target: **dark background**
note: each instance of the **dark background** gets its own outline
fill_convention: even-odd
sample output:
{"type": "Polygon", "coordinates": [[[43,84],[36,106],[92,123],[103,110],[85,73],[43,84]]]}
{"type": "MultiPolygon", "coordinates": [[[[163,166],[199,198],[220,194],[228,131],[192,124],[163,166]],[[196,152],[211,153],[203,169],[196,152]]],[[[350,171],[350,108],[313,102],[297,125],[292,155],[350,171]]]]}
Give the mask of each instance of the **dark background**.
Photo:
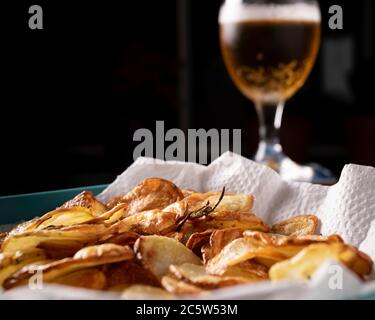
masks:
{"type": "MultiPolygon", "coordinates": [[[[106,183],[110,182],[132,162],[134,146],[133,132],[141,127],[155,130],[155,120],[165,120],[167,128],[243,128],[243,155],[250,157],[255,152],[258,140],[256,115],[253,106],[236,89],[226,73],[219,50],[217,18],[221,0],[99,1],[36,0],[32,2],[24,1],[2,7],[1,75],[2,79],[0,100],[1,122],[0,195],[29,192],[106,183]],[[44,30],[29,30],[28,25],[28,7],[33,4],[40,4],[44,11],[44,30]]],[[[343,1],[321,1],[323,16],[323,39],[321,53],[315,68],[305,87],[287,105],[281,135],[285,150],[294,160],[302,162],[318,162],[328,167],[338,174],[345,163],[352,162],[365,165],[375,165],[375,111],[373,99],[374,65],[374,9],[373,0],[343,1]],[[328,7],[334,4],[342,5],[344,12],[344,30],[328,30],[328,7]]]]}

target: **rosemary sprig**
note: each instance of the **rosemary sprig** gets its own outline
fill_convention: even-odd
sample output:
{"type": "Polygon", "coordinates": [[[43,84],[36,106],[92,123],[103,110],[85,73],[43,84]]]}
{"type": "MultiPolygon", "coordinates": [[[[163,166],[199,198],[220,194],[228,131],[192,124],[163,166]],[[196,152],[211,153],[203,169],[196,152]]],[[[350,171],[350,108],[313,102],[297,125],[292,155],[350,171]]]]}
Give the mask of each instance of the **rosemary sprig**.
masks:
{"type": "Polygon", "coordinates": [[[188,207],[187,210],[186,209],[187,213],[179,222],[178,220],[176,231],[179,231],[186,222],[187,220],[196,219],[206,216],[207,216],[216,209],[222,200],[225,194],[225,185],[222,190],[221,194],[216,204],[212,207],[211,208],[209,200],[204,206],[194,211],[188,212],[188,207]]]}

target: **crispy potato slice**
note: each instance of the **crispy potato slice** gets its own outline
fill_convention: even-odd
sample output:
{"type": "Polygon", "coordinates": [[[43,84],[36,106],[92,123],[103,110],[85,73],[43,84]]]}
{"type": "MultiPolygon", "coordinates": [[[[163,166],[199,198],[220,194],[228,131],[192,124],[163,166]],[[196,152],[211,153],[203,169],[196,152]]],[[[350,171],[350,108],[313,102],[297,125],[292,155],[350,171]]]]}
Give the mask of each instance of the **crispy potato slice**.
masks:
{"type": "Polygon", "coordinates": [[[170,293],[163,289],[156,287],[144,285],[132,285],[124,290],[121,295],[122,299],[134,300],[157,300],[174,299],[175,297],[174,295],[170,293]]]}
{"type": "Polygon", "coordinates": [[[172,212],[166,212],[159,210],[151,210],[138,213],[125,218],[112,225],[109,229],[109,234],[119,234],[130,231],[144,235],[153,235],[151,234],[163,235],[172,232],[176,229],[176,222],[179,220],[176,214],[172,212]]]}
{"type": "Polygon", "coordinates": [[[211,259],[221,252],[224,247],[234,240],[242,237],[245,230],[241,228],[227,228],[229,229],[216,230],[211,234],[209,242],[209,246],[207,246],[202,250],[202,256],[204,263],[211,259]]]}
{"type": "Polygon", "coordinates": [[[163,287],[169,292],[176,295],[194,295],[207,293],[209,292],[205,290],[196,286],[177,279],[174,277],[169,275],[165,275],[167,276],[162,277],[161,282],[163,287]]]}
{"type": "Polygon", "coordinates": [[[134,249],[137,257],[145,268],[149,270],[159,279],[160,279],[169,272],[169,266],[172,264],[179,265],[184,263],[201,264],[201,261],[194,253],[179,242],[171,238],[158,236],[141,236],[134,245],[134,249]]]}
{"type": "Polygon", "coordinates": [[[253,230],[267,232],[269,231],[269,227],[258,217],[254,214],[246,212],[214,212],[205,217],[204,217],[187,221],[181,229],[181,232],[185,235],[182,242],[186,243],[192,235],[196,233],[204,233],[208,230],[238,229],[247,230],[253,230]]]}
{"type": "Polygon", "coordinates": [[[369,257],[353,247],[340,243],[331,243],[329,244],[317,244],[308,246],[292,258],[278,263],[271,267],[269,273],[270,279],[275,281],[284,280],[306,280],[310,279],[320,266],[328,259],[332,259],[342,263],[359,275],[368,275],[372,269],[372,263],[369,257]]]}
{"type": "Polygon", "coordinates": [[[285,236],[252,231],[244,231],[244,237],[235,240],[230,243],[216,256],[207,263],[206,267],[209,274],[223,274],[228,267],[238,264],[247,260],[256,258],[258,262],[263,262],[268,267],[280,261],[291,258],[308,245],[315,243],[327,243],[342,242],[341,238],[337,236],[326,237],[320,236],[312,236],[290,237],[285,236]]]}
{"type": "Polygon", "coordinates": [[[32,265],[28,265],[4,281],[4,288],[8,289],[17,286],[25,284],[30,277],[38,271],[41,271],[43,276],[43,281],[48,282],[52,282],[56,279],[67,274],[80,270],[106,264],[129,260],[133,259],[134,255],[133,250],[128,247],[119,246],[114,244],[104,244],[102,245],[92,246],[82,249],[75,254],[73,258],[66,258],[52,263],[39,266],[32,265]]]}
{"type": "MultiPolygon", "coordinates": [[[[140,212],[127,217],[111,226],[111,233],[119,233],[131,231],[146,235],[156,234],[161,235],[169,234],[175,231],[177,227],[177,222],[188,213],[187,209],[192,210],[198,208],[207,203],[207,199],[211,199],[219,200],[220,193],[209,193],[207,194],[194,194],[161,210],[158,209],[140,212]]],[[[184,235],[183,243],[192,233],[206,230],[210,228],[225,228],[238,225],[251,230],[268,230],[268,228],[259,218],[254,215],[249,213],[228,211],[224,212],[216,212],[217,208],[207,219],[202,218],[188,224],[181,230],[184,235]]],[[[228,195],[223,198],[226,210],[233,210],[239,208],[245,209],[251,207],[252,203],[252,197],[247,195],[239,196],[228,195]]]]}
{"type": "Polygon", "coordinates": [[[19,251],[12,253],[0,253],[0,285],[1,287],[5,279],[6,279],[26,265],[38,261],[44,261],[46,258],[44,251],[39,249],[35,249],[30,251],[19,251]]]}
{"type": "Polygon", "coordinates": [[[64,203],[61,207],[67,209],[77,207],[83,207],[89,209],[91,213],[95,216],[100,216],[98,215],[102,214],[108,210],[104,204],[99,201],[94,197],[92,192],[84,191],[83,191],[72,199],[64,203]]]}
{"type": "Polygon", "coordinates": [[[127,231],[129,232],[125,232],[117,234],[112,235],[102,243],[111,243],[120,245],[124,246],[127,245],[131,247],[133,247],[133,246],[136,241],[140,236],[139,234],[131,231],[127,231]]]}
{"type": "Polygon", "coordinates": [[[251,240],[253,239],[245,238],[240,238],[233,241],[226,246],[225,246],[223,250],[206,264],[206,269],[209,274],[223,274],[228,267],[238,264],[247,260],[255,257],[255,250],[260,247],[251,240]]]}
{"type": "Polygon", "coordinates": [[[102,290],[106,287],[107,283],[105,274],[99,269],[93,268],[89,268],[91,269],[86,269],[80,270],[58,277],[52,281],[53,283],[63,285],[82,288],[89,289],[98,290],[102,290]]]}
{"type": "Polygon", "coordinates": [[[116,263],[109,265],[104,266],[104,272],[107,279],[107,283],[108,287],[123,286],[130,286],[135,284],[139,284],[153,286],[157,287],[160,286],[160,283],[156,277],[148,270],[144,268],[135,261],[126,261],[124,262],[116,263]]]}
{"type": "Polygon", "coordinates": [[[77,225],[65,227],[58,229],[48,229],[31,232],[26,232],[19,234],[9,234],[2,244],[2,252],[15,252],[19,250],[28,250],[37,247],[41,242],[46,243],[50,242],[59,243],[63,247],[65,243],[70,248],[73,240],[84,244],[88,244],[98,240],[109,232],[109,228],[104,225],[98,224],[96,225],[77,225]]]}
{"type": "Polygon", "coordinates": [[[63,241],[46,240],[48,241],[43,241],[38,244],[37,248],[42,249],[45,253],[48,258],[57,260],[69,257],[71,257],[77,252],[86,246],[86,244],[78,241],[73,241],[69,240],[62,242],[63,241]]]}
{"type": "Polygon", "coordinates": [[[40,218],[34,221],[27,226],[24,230],[24,232],[28,232],[46,229],[50,227],[57,227],[55,228],[70,226],[87,222],[91,220],[95,217],[90,209],[82,207],[74,207],[70,208],[61,208],[50,212],[44,215],[40,218]]]}
{"type": "Polygon", "coordinates": [[[264,280],[268,279],[268,272],[269,268],[268,268],[264,265],[257,262],[253,260],[248,260],[227,268],[223,275],[226,276],[235,277],[248,278],[254,280],[264,280]]]}
{"type": "Polygon", "coordinates": [[[151,179],[146,179],[139,184],[131,191],[125,195],[113,199],[107,203],[107,207],[110,209],[122,203],[126,204],[126,216],[130,216],[136,213],[156,209],[161,209],[175,202],[180,200],[184,197],[180,189],[170,181],[158,178],[149,178],[151,179]]]}
{"type": "Polygon", "coordinates": [[[301,215],[279,222],[272,226],[271,231],[273,233],[289,236],[295,236],[314,235],[318,227],[319,220],[316,216],[312,215],[301,215]]]}
{"type": "Polygon", "coordinates": [[[206,217],[192,220],[193,227],[199,228],[212,229],[221,229],[236,228],[240,228],[248,230],[253,230],[267,232],[269,231],[269,227],[258,217],[255,214],[247,212],[236,212],[222,211],[218,211],[210,214],[206,217]]]}
{"type": "Polygon", "coordinates": [[[212,229],[208,229],[208,230],[201,232],[197,232],[191,235],[186,243],[186,247],[193,251],[197,256],[201,256],[201,249],[205,244],[209,243],[211,235],[216,230],[212,229]]]}
{"type": "Polygon", "coordinates": [[[174,265],[170,265],[170,271],[177,279],[185,281],[189,283],[205,289],[216,289],[229,286],[251,282],[252,282],[260,278],[254,277],[256,276],[251,277],[243,273],[240,275],[239,271],[236,275],[233,271],[233,275],[225,276],[220,276],[210,275],[205,272],[205,266],[186,263],[178,266],[174,265]]]}
{"type": "Polygon", "coordinates": [[[252,231],[246,230],[248,231],[244,231],[243,236],[246,238],[250,238],[254,241],[264,246],[268,245],[275,246],[300,245],[307,245],[315,243],[330,243],[339,242],[343,243],[342,238],[338,235],[325,236],[317,235],[290,236],[278,235],[280,234],[265,233],[256,231],[252,231]]]}
{"type": "MultiPolygon", "coordinates": [[[[250,194],[247,195],[243,194],[236,194],[238,195],[230,194],[226,194],[220,203],[217,207],[214,212],[250,212],[253,206],[254,201],[254,197],[250,194]]],[[[217,203],[220,197],[220,194],[216,194],[216,195],[208,197],[207,200],[212,206],[217,203]]]]}
{"type": "MultiPolygon", "coordinates": [[[[187,211],[195,211],[203,207],[208,203],[213,207],[219,200],[222,192],[209,192],[207,193],[194,193],[178,202],[173,203],[167,207],[165,207],[163,211],[172,212],[176,213],[180,217],[185,215],[187,211]]],[[[234,195],[226,193],[222,199],[220,203],[213,212],[226,212],[230,213],[237,212],[250,212],[253,205],[253,201],[254,199],[252,195],[234,195]]]]}

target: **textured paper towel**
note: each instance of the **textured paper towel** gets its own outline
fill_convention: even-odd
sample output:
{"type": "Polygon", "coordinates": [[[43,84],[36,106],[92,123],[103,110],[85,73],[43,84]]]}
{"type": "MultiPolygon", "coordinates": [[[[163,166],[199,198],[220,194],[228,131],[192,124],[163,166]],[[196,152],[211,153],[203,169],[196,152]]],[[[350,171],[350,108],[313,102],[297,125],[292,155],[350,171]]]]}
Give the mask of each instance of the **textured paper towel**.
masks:
{"type": "Polygon", "coordinates": [[[193,189],[201,192],[215,190],[220,191],[224,185],[227,191],[238,193],[252,193],[255,197],[254,212],[269,224],[300,214],[316,214],[321,220],[321,233],[325,235],[337,233],[341,235],[346,242],[358,247],[362,245],[375,260],[375,168],[352,165],[345,166],[338,183],[331,187],[301,183],[291,183],[283,181],[279,175],[269,168],[237,155],[230,153],[226,153],[207,167],[191,163],[173,162],[165,162],[160,160],[145,158],[140,158],[121,175],[99,196],[100,200],[106,201],[115,196],[123,194],[131,189],[143,179],[151,177],[158,177],[170,180],[180,187],[193,189]]]}
{"type": "MultiPolygon", "coordinates": [[[[321,234],[340,234],[346,242],[360,248],[375,260],[375,168],[352,165],[348,165],[343,169],[339,182],[332,187],[328,187],[303,183],[291,183],[283,181],[273,170],[242,157],[231,153],[226,153],[207,167],[191,163],[169,162],[141,157],[97,197],[103,202],[129,191],[143,179],[153,177],[165,178],[172,181],[180,187],[193,189],[201,192],[215,190],[220,191],[224,185],[227,191],[238,193],[252,193],[255,197],[254,212],[271,225],[276,222],[299,214],[314,213],[321,219],[321,234]]],[[[262,283],[221,290],[214,294],[211,298],[242,299],[339,299],[365,295],[375,291],[375,282],[363,284],[350,272],[344,268],[343,275],[343,288],[339,290],[331,290],[328,285],[334,263],[326,263],[317,273],[312,282],[308,284],[282,283],[278,284],[262,283]]],[[[52,288],[43,290],[43,294],[25,289],[21,289],[2,296],[0,298],[67,298],[72,297],[72,289],[52,288]]],[[[98,293],[91,293],[87,298],[109,298],[98,293]]],[[[85,297],[84,291],[76,291],[76,297],[85,297]]]]}

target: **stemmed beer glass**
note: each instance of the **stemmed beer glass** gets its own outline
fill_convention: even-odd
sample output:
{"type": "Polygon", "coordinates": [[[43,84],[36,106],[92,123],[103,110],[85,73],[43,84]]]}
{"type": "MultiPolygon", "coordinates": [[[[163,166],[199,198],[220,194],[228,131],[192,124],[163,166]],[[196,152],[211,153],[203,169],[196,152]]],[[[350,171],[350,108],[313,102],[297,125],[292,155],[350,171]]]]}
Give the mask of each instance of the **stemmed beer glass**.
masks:
{"type": "Polygon", "coordinates": [[[314,0],[226,0],[222,6],[219,14],[220,38],[222,52],[227,69],[236,86],[246,97],[254,102],[260,123],[260,143],[255,157],[256,161],[268,165],[280,173],[286,180],[322,183],[330,183],[333,177],[329,171],[317,165],[311,166],[302,166],[295,163],[283,153],[279,138],[279,133],[285,102],[291,97],[303,86],[313,67],[319,50],[321,27],[321,15],[318,3],[314,0]]]}

